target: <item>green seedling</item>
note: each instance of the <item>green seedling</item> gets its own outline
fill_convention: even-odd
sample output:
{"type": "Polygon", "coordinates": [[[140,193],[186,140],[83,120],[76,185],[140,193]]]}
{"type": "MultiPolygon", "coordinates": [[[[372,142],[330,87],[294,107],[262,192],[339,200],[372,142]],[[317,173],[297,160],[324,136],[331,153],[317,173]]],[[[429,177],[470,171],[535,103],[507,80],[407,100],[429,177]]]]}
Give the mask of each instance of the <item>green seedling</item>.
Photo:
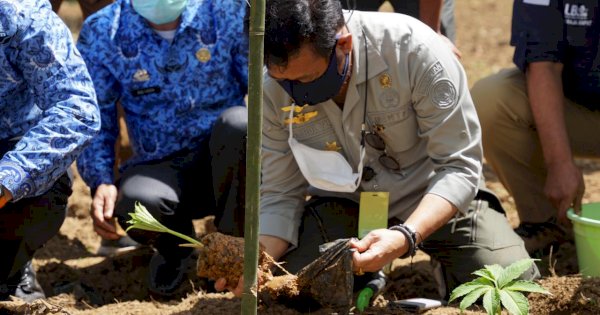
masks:
{"type": "Polygon", "coordinates": [[[186,246],[190,245],[194,247],[203,247],[203,244],[199,241],[193,238],[188,236],[172,230],[166,227],[155,219],[141,203],[135,202],[134,212],[128,214],[132,219],[126,222],[131,225],[125,230],[128,231],[131,229],[139,229],[149,231],[159,232],[164,233],[168,233],[183,239],[189,242],[191,244],[182,244],[182,246],[186,246]]]}
{"type": "Polygon", "coordinates": [[[528,300],[522,292],[532,292],[546,294],[551,294],[545,289],[532,281],[516,280],[519,276],[529,269],[535,260],[533,259],[524,259],[516,262],[505,268],[498,265],[485,265],[485,268],[477,270],[473,274],[480,277],[472,281],[462,284],[453,290],[450,299],[449,303],[458,298],[463,297],[459,307],[463,311],[483,296],[483,306],[489,315],[501,314],[502,306],[511,314],[516,315],[522,315],[529,314],[529,305],[528,300]]]}

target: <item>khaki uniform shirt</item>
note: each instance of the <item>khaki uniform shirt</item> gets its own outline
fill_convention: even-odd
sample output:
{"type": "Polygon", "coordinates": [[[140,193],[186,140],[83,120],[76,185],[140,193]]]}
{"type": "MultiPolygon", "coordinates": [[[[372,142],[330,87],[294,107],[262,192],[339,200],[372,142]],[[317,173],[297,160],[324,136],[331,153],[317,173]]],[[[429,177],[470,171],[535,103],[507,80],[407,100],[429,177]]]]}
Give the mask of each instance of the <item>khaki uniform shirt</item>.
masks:
{"type": "MultiPolygon", "coordinates": [[[[481,133],[476,113],[468,88],[467,79],[462,67],[445,43],[427,26],[415,19],[399,14],[355,11],[347,24],[353,40],[352,54],[353,66],[343,111],[331,100],[304,109],[293,126],[293,136],[301,143],[320,150],[337,147],[355,169],[359,163],[361,134],[365,97],[367,97],[367,129],[373,131],[375,125],[381,125],[384,129],[381,135],[386,144],[387,154],[392,155],[400,164],[401,170],[391,171],[382,166],[378,160],[382,152],[367,145],[364,165],[373,168],[377,175],[368,182],[362,181],[360,188],[354,193],[344,194],[311,190],[312,195],[338,195],[358,201],[361,191],[387,191],[390,195],[389,216],[406,220],[426,193],[435,194],[444,198],[464,212],[475,195],[479,184],[482,164],[481,133]],[[313,110],[317,115],[305,115],[313,110]]],[[[291,104],[291,99],[275,80],[266,75],[264,89],[264,111],[260,224],[260,234],[276,236],[297,245],[298,232],[305,203],[308,185],[297,165],[288,144],[288,127],[285,122],[289,113],[281,109],[291,104]]]]}

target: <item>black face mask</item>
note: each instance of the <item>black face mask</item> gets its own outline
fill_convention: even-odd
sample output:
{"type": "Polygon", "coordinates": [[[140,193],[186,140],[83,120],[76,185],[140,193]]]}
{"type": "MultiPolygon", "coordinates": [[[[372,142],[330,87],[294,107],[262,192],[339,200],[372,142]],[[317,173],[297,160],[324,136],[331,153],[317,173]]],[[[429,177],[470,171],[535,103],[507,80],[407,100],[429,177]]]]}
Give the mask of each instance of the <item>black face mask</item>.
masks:
{"type": "Polygon", "coordinates": [[[337,44],[337,40],[330,58],[328,67],[325,73],[318,78],[308,83],[304,83],[294,80],[278,80],[278,82],[283,88],[293,99],[296,105],[314,105],[329,100],[338,93],[346,78],[349,64],[349,57],[347,53],[345,59],[345,63],[342,74],[338,74],[338,65],[335,50],[337,44]]]}

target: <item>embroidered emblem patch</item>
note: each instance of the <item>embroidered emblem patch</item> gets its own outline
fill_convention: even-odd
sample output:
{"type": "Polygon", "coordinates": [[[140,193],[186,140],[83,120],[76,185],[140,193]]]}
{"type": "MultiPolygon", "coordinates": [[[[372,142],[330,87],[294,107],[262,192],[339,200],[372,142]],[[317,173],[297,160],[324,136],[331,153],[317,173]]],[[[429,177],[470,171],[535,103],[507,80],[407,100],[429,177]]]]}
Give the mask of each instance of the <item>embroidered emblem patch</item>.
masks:
{"type": "Polygon", "coordinates": [[[446,109],[451,107],[455,105],[457,100],[457,94],[456,89],[453,83],[449,80],[445,79],[441,79],[433,84],[431,96],[433,102],[438,108],[442,109],[446,109]]]}

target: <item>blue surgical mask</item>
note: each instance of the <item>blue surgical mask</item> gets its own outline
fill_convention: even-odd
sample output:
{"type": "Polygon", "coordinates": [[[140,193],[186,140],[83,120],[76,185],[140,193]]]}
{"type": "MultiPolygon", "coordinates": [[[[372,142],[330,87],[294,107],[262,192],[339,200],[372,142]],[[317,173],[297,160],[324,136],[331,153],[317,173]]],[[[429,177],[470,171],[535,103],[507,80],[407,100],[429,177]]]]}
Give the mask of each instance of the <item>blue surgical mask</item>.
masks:
{"type": "Polygon", "coordinates": [[[345,62],[342,74],[338,74],[338,65],[336,55],[335,45],[329,61],[328,68],[322,76],[310,82],[304,83],[299,81],[283,80],[278,80],[279,83],[283,88],[293,99],[296,105],[314,105],[328,100],[335,96],[340,90],[348,73],[349,57],[347,53],[345,57],[345,62]]]}
{"type": "Polygon", "coordinates": [[[180,16],[187,4],[187,0],[132,0],[132,6],[137,13],[147,20],[158,25],[164,24],[175,21],[180,16]]]}

